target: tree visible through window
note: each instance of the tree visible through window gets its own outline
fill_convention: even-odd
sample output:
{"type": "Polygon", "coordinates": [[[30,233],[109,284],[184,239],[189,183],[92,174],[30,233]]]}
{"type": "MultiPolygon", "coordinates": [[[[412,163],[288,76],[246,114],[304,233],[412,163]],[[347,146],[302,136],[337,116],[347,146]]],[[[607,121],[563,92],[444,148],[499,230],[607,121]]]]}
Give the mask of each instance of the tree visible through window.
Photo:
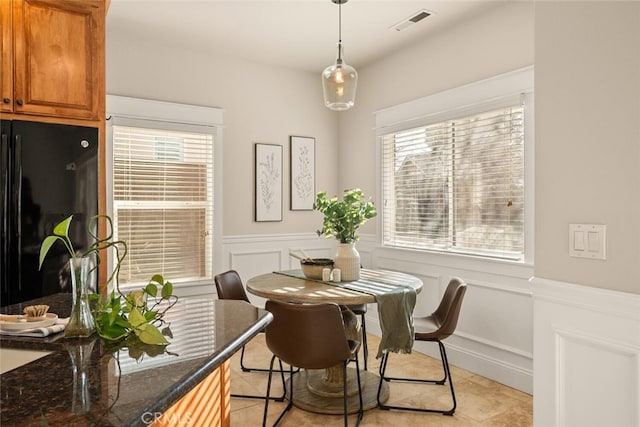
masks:
{"type": "Polygon", "coordinates": [[[406,130],[398,131],[381,136],[383,155],[383,239],[385,245],[401,247],[428,249],[521,259],[524,253],[524,106],[515,105],[406,130]]]}

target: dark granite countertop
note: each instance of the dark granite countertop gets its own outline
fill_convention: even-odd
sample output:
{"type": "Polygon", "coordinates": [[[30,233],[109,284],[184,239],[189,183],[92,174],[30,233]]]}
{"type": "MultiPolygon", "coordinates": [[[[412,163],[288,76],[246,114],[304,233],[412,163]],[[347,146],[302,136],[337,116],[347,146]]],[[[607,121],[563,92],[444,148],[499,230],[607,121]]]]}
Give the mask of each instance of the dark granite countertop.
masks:
{"type": "MultiPolygon", "coordinates": [[[[86,426],[141,426],[150,424],[153,416],[166,410],[231,356],[270,322],[273,315],[242,301],[198,299],[183,298],[164,315],[170,323],[174,337],[164,353],[158,355],[140,354],[136,349],[114,348],[95,334],[88,338],[63,338],[62,333],[43,338],[0,336],[0,347],[8,348],[52,351],[49,355],[0,375],[0,423],[3,427],[14,426],[86,426]]],[[[6,314],[20,314],[24,305],[44,303],[51,305],[49,311],[63,317],[69,316],[70,294],[57,294],[19,305],[0,308],[0,312],[6,314]]]]}

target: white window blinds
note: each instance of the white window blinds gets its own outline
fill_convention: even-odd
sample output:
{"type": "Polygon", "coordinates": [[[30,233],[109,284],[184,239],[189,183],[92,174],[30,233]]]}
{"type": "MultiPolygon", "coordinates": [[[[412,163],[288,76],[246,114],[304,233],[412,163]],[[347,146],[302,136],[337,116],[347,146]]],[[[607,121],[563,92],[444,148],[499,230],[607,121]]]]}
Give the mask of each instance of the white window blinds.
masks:
{"type": "Polygon", "coordinates": [[[383,239],[385,245],[414,248],[431,249],[521,259],[524,252],[524,107],[519,104],[456,118],[428,125],[381,135],[382,144],[383,190],[383,239]]]}
{"type": "Polygon", "coordinates": [[[128,254],[120,269],[120,285],[146,283],[154,274],[159,273],[172,282],[190,282],[212,278],[213,194],[213,133],[173,130],[142,126],[126,126],[114,124],[112,128],[113,156],[113,215],[116,237],[128,243],[128,254]]]}

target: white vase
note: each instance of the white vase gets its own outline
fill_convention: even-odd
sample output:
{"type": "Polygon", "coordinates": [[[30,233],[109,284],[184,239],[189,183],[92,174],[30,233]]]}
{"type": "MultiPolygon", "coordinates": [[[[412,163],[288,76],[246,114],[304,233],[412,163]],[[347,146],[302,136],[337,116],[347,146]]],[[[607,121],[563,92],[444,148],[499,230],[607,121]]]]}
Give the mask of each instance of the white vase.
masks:
{"type": "Polygon", "coordinates": [[[340,243],[338,246],[336,255],[334,261],[334,268],[339,268],[341,271],[341,281],[349,281],[358,280],[360,277],[360,256],[355,247],[355,243],[340,243]]]}

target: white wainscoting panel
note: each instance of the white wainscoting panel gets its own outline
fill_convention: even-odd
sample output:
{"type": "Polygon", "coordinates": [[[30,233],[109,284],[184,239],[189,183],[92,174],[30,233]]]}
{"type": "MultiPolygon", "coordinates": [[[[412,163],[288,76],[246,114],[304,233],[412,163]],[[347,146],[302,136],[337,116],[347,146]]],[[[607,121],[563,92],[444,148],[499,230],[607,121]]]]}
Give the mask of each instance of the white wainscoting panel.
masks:
{"type": "MultiPolygon", "coordinates": [[[[459,277],[467,283],[468,289],[464,299],[456,332],[444,342],[450,363],[457,366],[530,394],[533,390],[533,350],[532,303],[529,279],[532,273],[531,266],[514,266],[508,263],[488,261],[445,255],[385,248],[377,248],[372,251],[372,264],[374,268],[402,271],[420,277],[423,282],[423,288],[416,301],[415,315],[428,315],[435,310],[451,278],[459,277]]],[[[414,349],[439,359],[438,346],[430,343],[416,342],[414,349]]],[[[368,330],[381,334],[375,307],[371,307],[367,315],[368,330]]]]}
{"type": "Polygon", "coordinates": [[[597,427],[601,426],[620,427],[640,427],[640,295],[535,278],[532,279],[534,304],[534,425],[541,427],[597,427]]]}
{"type": "MultiPolygon", "coordinates": [[[[248,235],[225,237],[223,245],[224,270],[233,269],[237,271],[244,282],[255,276],[275,271],[300,268],[299,260],[289,255],[290,251],[302,249],[312,258],[333,258],[336,246],[332,240],[322,238],[313,233],[304,233],[302,234],[270,235],[248,235]]],[[[265,299],[249,294],[250,301],[257,306],[264,307],[265,299]]]]}

